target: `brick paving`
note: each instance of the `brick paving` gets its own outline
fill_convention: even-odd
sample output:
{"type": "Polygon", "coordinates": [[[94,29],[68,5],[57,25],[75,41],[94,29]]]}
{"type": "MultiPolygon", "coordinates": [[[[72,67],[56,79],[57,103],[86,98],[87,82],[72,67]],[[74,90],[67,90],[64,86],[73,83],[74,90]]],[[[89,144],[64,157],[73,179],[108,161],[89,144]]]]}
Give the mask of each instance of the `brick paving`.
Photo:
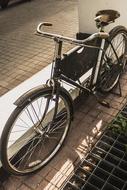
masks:
{"type": "MultiPolygon", "coordinates": [[[[30,77],[37,72],[42,69],[50,63],[51,63],[53,55],[54,44],[51,40],[38,37],[34,33],[38,24],[43,21],[48,21],[54,24],[50,29],[50,31],[62,34],[69,36],[74,36],[78,30],[78,21],[77,0],[67,0],[69,1],[61,0],[62,1],[56,0],[34,0],[30,2],[26,2],[18,4],[14,2],[10,3],[7,9],[3,11],[0,10],[0,95],[2,95],[19,84],[23,81],[30,77]]],[[[69,50],[71,46],[67,44],[63,46],[65,51],[69,50]]]]}
{"type": "MultiPolygon", "coordinates": [[[[0,64],[0,89],[1,95],[17,85],[27,78],[31,76],[36,72],[45,67],[51,60],[53,52],[52,53],[53,43],[48,40],[43,40],[33,35],[33,31],[34,31],[38,22],[42,20],[50,21],[54,23],[53,30],[57,32],[59,31],[66,35],[73,36],[78,27],[77,26],[77,0],[60,1],[56,0],[36,0],[15,6],[10,6],[6,11],[1,11],[0,18],[0,25],[5,25],[0,28],[0,53],[1,57],[0,64]]],[[[61,189],[61,187],[75,167],[86,154],[91,147],[99,137],[99,135],[105,127],[114,117],[125,103],[126,102],[127,88],[126,84],[127,80],[126,72],[121,78],[121,82],[123,94],[122,97],[116,95],[110,94],[105,97],[107,101],[111,104],[111,108],[106,108],[97,103],[97,102],[93,96],[88,97],[84,96],[80,96],[80,103],[76,104],[75,118],[71,125],[71,129],[63,147],[50,163],[35,174],[21,177],[11,176],[6,177],[6,180],[2,181],[0,185],[0,190],[56,190],[61,189]]],[[[67,46],[64,50],[66,51],[70,46],[67,46]]]]}

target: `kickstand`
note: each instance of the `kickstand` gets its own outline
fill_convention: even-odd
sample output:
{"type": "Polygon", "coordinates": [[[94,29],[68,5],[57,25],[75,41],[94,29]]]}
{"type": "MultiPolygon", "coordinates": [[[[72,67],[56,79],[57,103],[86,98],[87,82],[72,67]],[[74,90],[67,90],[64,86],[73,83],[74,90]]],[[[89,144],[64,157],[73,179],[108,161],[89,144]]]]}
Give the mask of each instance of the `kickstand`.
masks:
{"type": "Polygon", "coordinates": [[[116,92],[112,92],[114,91],[110,92],[115,95],[117,95],[121,97],[122,97],[122,91],[120,81],[119,79],[118,84],[118,88],[119,92],[118,93],[116,92]]]}

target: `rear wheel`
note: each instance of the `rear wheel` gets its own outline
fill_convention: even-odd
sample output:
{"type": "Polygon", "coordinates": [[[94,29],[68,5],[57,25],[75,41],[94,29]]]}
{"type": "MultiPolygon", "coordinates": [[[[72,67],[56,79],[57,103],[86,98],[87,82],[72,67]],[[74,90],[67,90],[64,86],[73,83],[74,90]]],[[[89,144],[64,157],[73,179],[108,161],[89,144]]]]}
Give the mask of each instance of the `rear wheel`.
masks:
{"type": "Polygon", "coordinates": [[[40,93],[40,91],[30,95],[22,106],[18,106],[14,111],[7,122],[3,131],[1,139],[1,156],[2,156],[1,160],[4,168],[9,172],[16,175],[23,175],[34,172],[41,168],[51,160],[58,151],[63,143],[67,135],[71,121],[71,116],[70,105],[67,98],[63,92],[60,92],[59,96],[58,105],[56,102],[56,94],[52,95],[52,89],[44,88],[40,93]]]}
{"type": "Polygon", "coordinates": [[[108,92],[112,90],[119,80],[120,75],[126,63],[127,57],[127,30],[122,26],[117,26],[111,30],[109,39],[113,45],[114,48],[117,54],[119,61],[117,59],[113,50],[111,46],[112,45],[107,42],[105,44],[105,54],[103,55],[101,68],[100,71],[100,75],[99,79],[100,87],[101,91],[106,92],[108,92]]]}

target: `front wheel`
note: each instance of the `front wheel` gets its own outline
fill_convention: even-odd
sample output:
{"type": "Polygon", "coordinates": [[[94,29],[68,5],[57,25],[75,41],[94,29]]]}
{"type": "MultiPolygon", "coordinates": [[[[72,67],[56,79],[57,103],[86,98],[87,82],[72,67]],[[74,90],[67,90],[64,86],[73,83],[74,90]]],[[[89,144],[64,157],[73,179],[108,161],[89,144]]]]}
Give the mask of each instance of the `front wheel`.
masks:
{"type": "Polygon", "coordinates": [[[60,91],[58,97],[56,94],[52,94],[52,89],[48,87],[30,94],[22,105],[18,106],[11,115],[6,124],[2,134],[1,141],[1,154],[2,158],[1,159],[4,169],[13,174],[18,175],[23,175],[31,173],[36,171],[42,167],[50,161],[58,151],[63,143],[67,135],[71,121],[71,114],[70,105],[68,99],[65,94],[60,91]]]}
{"type": "Polygon", "coordinates": [[[116,26],[118,27],[113,28],[109,34],[110,34],[109,39],[111,42],[118,57],[118,61],[110,43],[106,42],[105,45],[105,53],[102,58],[102,62],[100,70],[99,85],[102,92],[108,92],[112,90],[118,82],[119,80],[120,75],[126,63],[127,57],[127,31],[125,27],[121,26],[116,26]]]}

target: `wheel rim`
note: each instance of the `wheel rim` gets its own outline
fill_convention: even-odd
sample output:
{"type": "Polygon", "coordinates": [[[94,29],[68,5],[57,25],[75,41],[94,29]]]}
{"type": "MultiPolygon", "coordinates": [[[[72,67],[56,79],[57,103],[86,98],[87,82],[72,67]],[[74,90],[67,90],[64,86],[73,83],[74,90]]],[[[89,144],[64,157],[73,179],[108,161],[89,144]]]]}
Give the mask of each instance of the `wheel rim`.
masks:
{"type": "Polygon", "coordinates": [[[125,55],[126,49],[126,37],[124,33],[118,33],[111,41],[117,54],[119,59],[120,65],[118,63],[115,55],[111,47],[111,45],[108,46],[106,50],[106,54],[104,56],[103,63],[102,61],[102,66],[100,74],[100,84],[102,91],[108,92],[109,91],[116,85],[119,79],[120,74],[125,65],[126,61],[125,55]]]}
{"type": "Polygon", "coordinates": [[[7,153],[8,163],[12,170],[16,171],[18,173],[29,173],[35,171],[44,165],[54,156],[61,146],[67,134],[70,122],[70,113],[68,105],[66,101],[63,97],[59,96],[59,102],[57,111],[56,116],[53,123],[51,122],[54,114],[54,108],[56,101],[56,97],[54,96],[51,98],[48,94],[43,97],[39,97],[27,105],[18,116],[12,126],[10,132],[8,136],[7,145],[7,153]],[[45,109],[42,109],[48,105],[45,114],[45,109]],[[49,120],[50,117],[50,122],[49,120]]]}

